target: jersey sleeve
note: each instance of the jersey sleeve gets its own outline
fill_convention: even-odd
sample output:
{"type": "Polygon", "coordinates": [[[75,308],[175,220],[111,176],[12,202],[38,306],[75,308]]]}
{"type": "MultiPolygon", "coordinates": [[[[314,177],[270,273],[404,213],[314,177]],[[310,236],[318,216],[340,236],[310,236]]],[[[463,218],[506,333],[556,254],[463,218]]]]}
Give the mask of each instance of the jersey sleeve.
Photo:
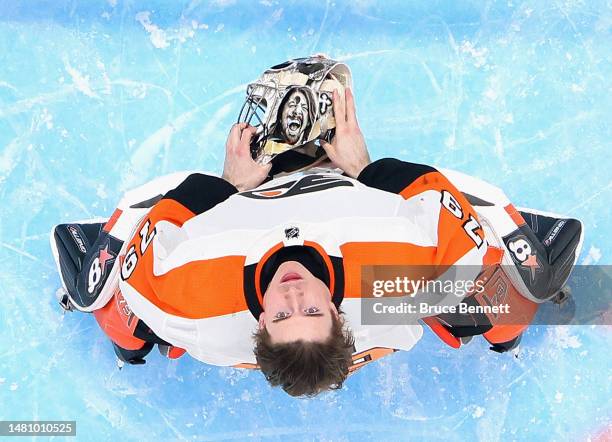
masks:
{"type": "Polygon", "coordinates": [[[154,274],[154,263],[156,254],[164,247],[156,247],[156,237],[165,231],[175,231],[190,219],[211,209],[237,192],[236,188],[223,179],[213,176],[197,173],[190,175],[179,185],[165,194],[140,221],[125,248],[125,253],[121,260],[120,274],[123,288],[126,283],[134,290],[149,300],[159,298],[157,291],[165,287],[163,278],[156,278],[154,274]]]}
{"type": "MultiPolygon", "coordinates": [[[[151,209],[145,221],[140,226],[146,225],[146,220],[150,222],[149,229],[153,235],[156,224],[161,221],[167,221],[179,227],[189,219],[196,215],[201,214],[211,209],[237,192],[237,188],[219,177],[198,173],[191,174],[175,188],[168,191],[151,209]]],[[[132,243],[136,240],[138,235],[134,235],[132,243]]]]}
{"type": "Polygon", "coordinates": [[[370,187],[398,194],[402,192],[405,188],[424,175],[436,171],[433,167],[420,164],[406,162],[391,158],[383,158],[372,163],[364,168],[357,178],[357,180],[370,187]]]}
{"type": "Polygon", "coordinates": [[[190,175],[176,188],[166,193],[162,200],[172,200],[181,205],[190,211],[195,215],[200,214],[212,208],[225,200],[238,191],[233,185],[219,177],[199,173],[195,173],[190,175]]]}
{"type": "Polygon", "coordinates": [[[449,266],[454,264],[481,266],[486,247],[483,231],[475,211],[463,194],[440,172],[432,166],[406,162],[395,159],[388,158],[376,161],[366,167],[357,178],[361,183],[371,187],[398,194],[408,203],[410,208],[417,207],[427,207],[427,219],[420,218],[424,228],[431,230],[430,236],[435,240],[436,249],[431,262],[426,264],[449,266]],[[420,200],[426,205],[418,206],[420,200]]]}
{"type": "Polygon", "coordinates": [[[198,173],[193,173],[188,176],[176,187],[166,192],[142,219],[129,240],[127,250],[138,247],[143,258],[157,231],[157,225],[161,222],[168,222],[180,228],[188,220],[211,209],[237,192],[236,188],[225,180],[215,176],[198,173]]]}

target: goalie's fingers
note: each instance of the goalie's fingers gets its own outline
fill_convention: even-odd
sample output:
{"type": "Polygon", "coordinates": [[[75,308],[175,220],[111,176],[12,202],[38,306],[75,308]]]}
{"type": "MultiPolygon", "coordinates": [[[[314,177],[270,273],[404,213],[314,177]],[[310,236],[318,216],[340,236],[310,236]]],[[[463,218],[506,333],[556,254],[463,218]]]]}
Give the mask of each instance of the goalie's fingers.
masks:
{"type": "Polygon", "coordinates": [[[356,111],[355,106],[354,97],[351,89],[347,87],[345,90],[346,112],[346,119],[348,124],[352,126],[358,126],[356,115],[356,111]]]}
{"type": "Polygon", "coordinates": [[[240,138],[239,149],[241,153],[246,152],[250,154],[250,144],[253,137],[256,134],[257,130],[255,127],[246,125],[243,129],[240,138]]]}
{"type": "Polygon", "coordinates": [[[248,144],[254,135],[256,134],[257,130],[254,126],[247,126],[243,128],[240,138],[241,144],[247,143],[245,144],[249,145],[248,144]]]}
{"type": "Polygon", "coordinates": [[[226,148],[228,151],[236,148],[240,142],[242,130],[247,126],[247,123],[236,123],[231,127],[226,145],[226,148]]]}
{"type": "Polygon", "coordinates": [[[343,129],[346,125],[346,112],[345,107],[344,96],[340,96],[337,90],[333,90],[333,104],[334,116],[337,129],[343,129]]]}

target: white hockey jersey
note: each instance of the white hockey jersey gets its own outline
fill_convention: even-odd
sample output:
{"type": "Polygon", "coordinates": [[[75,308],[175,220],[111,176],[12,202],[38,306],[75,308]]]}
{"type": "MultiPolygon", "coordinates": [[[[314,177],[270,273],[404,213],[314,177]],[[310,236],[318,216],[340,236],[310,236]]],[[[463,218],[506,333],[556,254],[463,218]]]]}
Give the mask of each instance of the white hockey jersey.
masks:
{"type": "MultiPolygon", "coordinates": [[[[263,307],[259,276],[264,263],[279,248],[292,245],[305,245],[316,249],[327,266],[333,300],[345,313],[345,320],[355,336],[354,368],[393,350],[409,350],[421,337],[423,328],[419,324],[362,325],[362,299],[368,296],[362,266],[430,266],[441,269],[436,277],[444,277],[443,270],[455,265],[453,277],[473,281],[480,269],[488,245],[477,214],[464,196],[442,173],[431,167],[385,158],[371,164],[355,180],[327,170],[315,169],[272,180],[251,191],[240,192],[220,178],[205,174],[176,175],[162,183],[132,193],[129,197],[133,211],[126,206],[110,232],[126,239],[120,258],[97,306],[104,305],[113,294],[117,284],[130,309],[162,339],[186,350],[193,357],[214,365],[250,366],[254,362],[252,335],[263,307]],[[166,195],[150,209],[137,208],[133,202],[150,198],[158,193],[166,195]]],[[[462,298],[452,294],[438,304],[457,305],[462,298]]]]}

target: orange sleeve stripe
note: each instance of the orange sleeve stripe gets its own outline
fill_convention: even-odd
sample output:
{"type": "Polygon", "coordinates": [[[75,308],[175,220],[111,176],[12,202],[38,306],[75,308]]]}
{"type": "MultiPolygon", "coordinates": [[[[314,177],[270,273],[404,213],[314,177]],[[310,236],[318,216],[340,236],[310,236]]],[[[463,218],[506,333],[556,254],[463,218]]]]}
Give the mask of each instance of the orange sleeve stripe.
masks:
{"type": "Polygon", "coordinates": [[[151,276],[151,285],[155,293],[151,293],[150,301],[164,307],[164,311],[182,317],[194,319],[215,317],[234,313],[248,309],[243,292],[243,271],[245,256],[228,256],[220,258],[191,262],[172,270],[165,275],[151,276]]]}
{"type": "MultiPolygon", "coordinates": [[[[464,219],[460,220],[449,211],[441,207],[438,223],[438,244],[435,265],[445,265],[449,266],[454,264],[472,249],[476,247],[475,243],[468,235],[463,227],[463,223],[467,221],[469,215],[464,214],[464,219]]],[[[462,207],[465,207],[461,201],[462,207]]]]}
{"type": "Polygon", "coordinates": [[[408,243],[380,242],[351,242],[343,244],[340,248],[344,259],[345,281],[345,298],[357,298],[372,290],[370,286],[368,290],[368,275],[362,275],[362,266],[432,266],[436,251],[436,247],[423,247],[408,243]]]}
{"type": "MultiPolygon", "coordinates": [[[[177,316],[194,319],[219,316],[248,309],[243,294],[243,276],[244,256],[231,256],[190,262],[159,276],[153,275],[153,251],[154,247],[150,246],[145,252],[144,256],[140,256],[132,275],[128,278],[128,282],[139,294],[164,311],[177,316]]],[[[184,222],[193,217],[194,213],[176,201],[169,199],[163,199],[155,205],[151,211],[141,223],[138,230],[149,220],[152,227],[162,220],[181,226],[184,222]]],[[[133,245],[140,251],[140,237],[137,230],[127,250],[133,245]]]]}
{"type": "Polygon", "coordinates": [[[104,226],[103,231],[107,232],[107,233],[111,231],[111,230],[114,226],[121,215],[122,214],[122,210],[118,209],[116,209],[110,218],[104,226]]]}
{"type": "Polygon", "coordinates": [[[346,261],[360,265],[432,265],[436,248],[432,246],[420,246],[408,243],[394,242],[349,242],[344,244],[340,247],[342,255],[346,261]]]}
{"type": "MultiPolygon", "coordinates": [[[[448,190],[454,190],[455,188],[442,173],[436,171],[427,173],[421,176],[414,181],[400,192],[400,194],[404,199],[408,199],[412,197],[428,190],[435,190],[440,191],[445,189],[448,190]]],[[[463,206],[463,202],[459,201],[462,206],[463,206]]],[[[456,197],[455,192],[452,193],[456,197]]]]}
{"type": "Polygon", "coordinates": [[[515,223],[519,227],[525,224],[526,224],[526,222],[522,216],[518,211],[512,204],[508,204],[508,205],[504,207],[505,210],[511,218],[515,223]]]}
{"type": "Polygon", "coordinates": [[[142,296],[162,310],[170,314],[185,318],[196,319],[220,316],[246,310],[247,306],[243,294],[243,269],[245,257],[241,256],[231,256],[206,260],[194,261],[173,269],[163,275],[155,276],[152,271],[153,265],[153,254],[147,251],[128,280],[129,284],[142,296]]]}
{"type": "Polygon", "coordinates": [[[193,212],[175,200],[169,199],[161,199],[150,211],[145,220],[149,219],[153,226],[159,221],[169,221],[176,225],[180,226],[195,215],[193,212]]]}
{"type": "MultiPolygon", "coordinates": [[[[400,194],[404,199],[408,199],[426,191],[431,190],[441,192],[445,190],[451,193],[460,205],[463,212],[462,220],[456,217],[441,205],[440,213],[438,223],[438,247],[437,256],[435,264],[446,265],[452,265],[477,245],[474,242],[467,234],[463,227],[471,215],[478,221],[478,216],[467,199],[442,173],[437,171],[427,173],[417,179],[403,190],[400,194]]],[[[480,232],[482,236],[484,232],[480,232]]]]}
{"type": "Polygon", "coordinates": [[[472,206],[462,193],[441,173],[436,171],[425,174],[406,187],[400,194],[405,200],[424,192],[430,190],[441,192],[444,190],[449,191],[461,206],[463,210],[463,221],[467,220],[470,213],[478,220],[476,213],[473,209],[472,206]]]}

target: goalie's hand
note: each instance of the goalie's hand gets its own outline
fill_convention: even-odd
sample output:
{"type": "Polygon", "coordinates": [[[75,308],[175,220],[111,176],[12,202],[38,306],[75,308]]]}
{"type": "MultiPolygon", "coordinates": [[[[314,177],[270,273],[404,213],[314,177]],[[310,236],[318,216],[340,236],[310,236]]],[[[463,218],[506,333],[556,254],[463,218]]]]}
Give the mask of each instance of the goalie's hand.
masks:
{"type": "Polygon", "coordinates": [[[349,88],[345,88],[345,92],[342,97],[337,91],[333,91],[333,104],[334,116],[336,125],[334,137],[330,143],[323,141],[321,144],[331,161],[345,172],[349,177],[356,178],[361,172],[371,161],[367,149],[366,143],[357,121],[353,94],[349,88]]]}
{"type": "Polygon", "coordinates": [[[271,168],[271,164],[263,165],[257,163],[252,159],[250,151],[250,143],[252,138],[256,132],[256,128],[250,126],[246,123],[239,123],[232,126],[226,144],[226,153],[222,178],[232,184],[240,191],[250,190],[260,185],[266,178],[271,168]]]}

